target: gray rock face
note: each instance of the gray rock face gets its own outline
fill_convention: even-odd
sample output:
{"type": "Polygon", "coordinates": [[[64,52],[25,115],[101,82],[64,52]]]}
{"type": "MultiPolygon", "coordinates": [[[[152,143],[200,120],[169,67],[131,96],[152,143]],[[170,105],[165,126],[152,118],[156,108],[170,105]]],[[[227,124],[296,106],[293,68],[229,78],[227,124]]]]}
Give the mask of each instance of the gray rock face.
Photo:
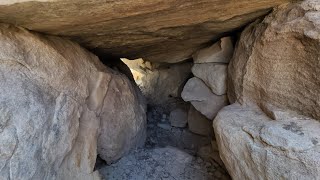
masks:
{"type": "Polygon", "coordinates": [[[320,1],[311,0],[307,0],[300,3],[284,5],[268,16],[260,23],[255,23],[246,28],[242,33],[232,60],[229,65],[228,76],[228,95],[231,102],[237,101],[243,103],[257,102],[263,108],[269,104],[284,109],[295,111],[298,113],[320,120],[320,65],[319,61],[320,55],[319,51],[320,47],[320,9],[319,11],[320,1]]]}
{"type": "Polygon", "coordinates": [[[100,130],[100,134],[98,140],[98,152],[101,158],[105,160],[109,164],[117,160],[127,153],[128,153],[130,149],[144,145],[146,138],[146,105],[139,93],[137,87],[133,86],[129,80],[129,79],[120,74],[114,74],[108,86],[108,90],[105,96],[100,115],[101,119],[100,130]]]}
{"type": "Polygon", "coordinates": [[[186,127],[188,118],[188,113],[185,111],[181,109],[175,109],[175,110],[170,112],[169,120],[171,125],[171,126],[176,127],[182,127],[180,128],[186,127]]]}
{"type": "Polygon", "coordinates": [[[218,114],[213,123],[217,141],[218,142],[220,155],[229,172],[233,179],[237,180],[248,179],[318,179],[320,176],[320,148],[319,144],[320,140],[320,123],[313,119],[297,117],[289,117],[284,120],[272,120],[263,112],[259,108],[241,106],[237,103],[224,108],[218,114]]]}
{"type": "Polygon", "coordinates": [[[196,77],[192,77],[194,78],[189,79],[185,86],[181,95],[184,101],[190,101],[191,103],[195,108],[209,119],[213,119],[216,115],[220,109],[228,104],[228,100],[226,95],[219,96],[212,93],[210,89],[205,85],[205,83],[198,78],[196,77]]]}
{"type": "Polygon", "coordinates": [[[188,112],[188,127],[191,132],[201,135],[208,136],[213,133],[212,125],[212,121],[208,119],[194,108],[193,106],[190,106],[190,108],[188,112]]]}
{"type": "Polygon", "coordinates": [[[205,63],[201,64],[195,64],[192,68],[192,73],[197,77],[203,81],[212,91],[214,94],[218,95],[222,95],[226,94],[227,88],[227,64],[209,63],[205,63]]]}
{"type": "Polygon", "coordinates": [[[234,50],[232,41],[230,37],[226,37],[222,38],[217,42],[211,46],[207,48],[199,50],[198,52],[193,55],[193,59],[195,63],[210,63],[214,62],[219,63],[229,63],[230,59],[232,58],[233,52],[234,50]]]}
{"type": "Polygon", "coordinates": [[[97,179],[98,175],[93,169],[95,164],[98,130],[100,121],[95,111],[98,106],[91,100],[99,98],[93,94],[90,83],[97,86],[95,80],[100,73],[107,75],[107,70],[100,67],[99,59],[72,42],[53,37],[41,37],[25,30],[0,23],[0,92],[0,110],[1,114],[0,123],[0,179],[97,179]],[[86,99],[90,94],[92,99],[86,99]]]}
{"type": "MultiPolygon", "coordinates": [[[[63,39],[49,36],[41,36],[23,29],[0,23],[0,114],[0,179],[99,179],[99,174],[93,171],[97,154],[97,141],[100,123],[109,122],[109,126],[116,126],[106,114],[106,105],[113,106],[110,95],[114,96],[111,92],[119,90],[112,84],[121,83],[126,84],[124,78],[101,64],[97,57],[83,49],[79,45],[63,39]]],[[[136,123],[130,119],[130,125],[134,124],[137,132],[144,131],[144,126],[135,125],[142,122],[138,117],[136,123]]],[[[102,136],[111,136],[114,131],[99,135],[102,136]]],[[[137,112],[133,110],[128,110],[131,117],[137,112]]],[[[133,93],[131,89],[125,89],[127,94],[133,93]]],[[[129,101],[119,98],[120,103],[129,101]]],[[[112,115],[122,117],[120,113],[112,115]]],[[[131,137],[127,137],[127,141],[133,140],[131,137]]],[[[129,136],[134,135],[130,132],[129,136]]]]}

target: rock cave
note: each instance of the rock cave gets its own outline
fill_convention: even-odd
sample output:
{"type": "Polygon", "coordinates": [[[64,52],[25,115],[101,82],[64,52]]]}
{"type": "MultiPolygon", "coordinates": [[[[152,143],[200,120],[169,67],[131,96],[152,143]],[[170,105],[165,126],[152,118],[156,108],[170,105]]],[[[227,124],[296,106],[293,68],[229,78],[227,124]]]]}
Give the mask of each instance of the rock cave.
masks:
{"type": "Polygon", "coordinates": [[[0,180],[157,180],[161,179],[170,180],[263,180],[294,179],[317,180],[320,176],[320,0],[242,0],[235,1],[211,0],[89,0],[0,0],[0,180]]]}

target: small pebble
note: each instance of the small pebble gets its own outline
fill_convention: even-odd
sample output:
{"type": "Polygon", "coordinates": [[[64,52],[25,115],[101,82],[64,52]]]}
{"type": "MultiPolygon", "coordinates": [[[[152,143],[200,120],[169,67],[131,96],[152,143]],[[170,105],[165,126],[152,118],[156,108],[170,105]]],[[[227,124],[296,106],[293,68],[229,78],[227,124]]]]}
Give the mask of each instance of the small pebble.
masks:
{"type": "Polygon", "coordinates": [[[202,163],[204,161],[200,158],[198,158],[197,161],[198,163],[202,163]]]}
{"type": "Polygon", "coordinates": [[[130,169],[126,169],[125,172],[127,174],[129,174],[131,172],[130,169]]]}
{"type": "Polygon", "coordinates": [[[132,165],[132,163],[133,162],[129,161],[125,164],[128,166],[132,165]]]}
{"type": "Polygon", "coordinates": [[[167,130],[171,130],[171,126],[169,124],[159,123],[158,122],[157,126],[163,129],[167,130]]]}
{"type": "Polygon", "coordinates": [[[168,178],[169,177],[169,173],[165,172],[163,172],[162,177],[163,178],[168,178]]]}
{"type": "Polygon", "coordinates": [[[205,165],[206,169],[207,168],[211,166],[211,163],[210,162],[206,162],[205,165]]]}
{"type": "Polygon", "coordinates": [[[194,165],[194,168],[199,169],[200,169],[202,168],[198,165],[194,165]]]}

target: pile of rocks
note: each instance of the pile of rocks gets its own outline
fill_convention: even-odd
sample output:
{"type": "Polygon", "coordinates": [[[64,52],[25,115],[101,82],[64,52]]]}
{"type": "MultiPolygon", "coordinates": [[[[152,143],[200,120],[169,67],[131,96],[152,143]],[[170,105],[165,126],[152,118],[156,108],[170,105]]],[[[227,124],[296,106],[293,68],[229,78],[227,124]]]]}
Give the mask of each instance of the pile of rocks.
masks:
{"type": "Polygon", "coordinates": [[[192,68],[192,72],[195,77],[193,77],[186,83],[180,97],[187,102],[191,102],[192,106],[190,106],[187,119],[188,121],[189,130],[197,134],[206,135],[211,134],[211,122],[221,108],[228,105],[227,90],[227,69],[230,58],[231,59],[233,52],[233,43],[231,37],[224,37],[210,47],[201,50],[193,55],[194,60],[194,64],[192,68]]]}

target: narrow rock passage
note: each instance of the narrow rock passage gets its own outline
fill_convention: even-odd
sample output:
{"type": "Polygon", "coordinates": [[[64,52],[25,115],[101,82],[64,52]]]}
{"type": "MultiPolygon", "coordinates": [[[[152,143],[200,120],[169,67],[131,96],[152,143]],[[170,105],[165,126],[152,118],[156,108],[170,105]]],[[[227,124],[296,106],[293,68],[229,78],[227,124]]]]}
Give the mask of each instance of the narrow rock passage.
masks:
{"type": "Polygon", "coordinates": [[[114,164],[109,165],[105,165],[98,167],[100,173],[103,179],[114,180],[156,180],[160,179],[175,180],[200,180],[223,179],[230,179],[228,173],[216,162],[201,158],[197,156],[197,150],[201,147],[210,144],[210,139],[211,138],[194,134],[185,128],[177,128],[171,127],[168,118],[168,114],[164,113],[163,109],[159,107],[151,107],[148,112],[148,127],[147,131],[148,135],[146,144],[143,148],[131,151],[128,155],[124,157],[114,164]]]}

